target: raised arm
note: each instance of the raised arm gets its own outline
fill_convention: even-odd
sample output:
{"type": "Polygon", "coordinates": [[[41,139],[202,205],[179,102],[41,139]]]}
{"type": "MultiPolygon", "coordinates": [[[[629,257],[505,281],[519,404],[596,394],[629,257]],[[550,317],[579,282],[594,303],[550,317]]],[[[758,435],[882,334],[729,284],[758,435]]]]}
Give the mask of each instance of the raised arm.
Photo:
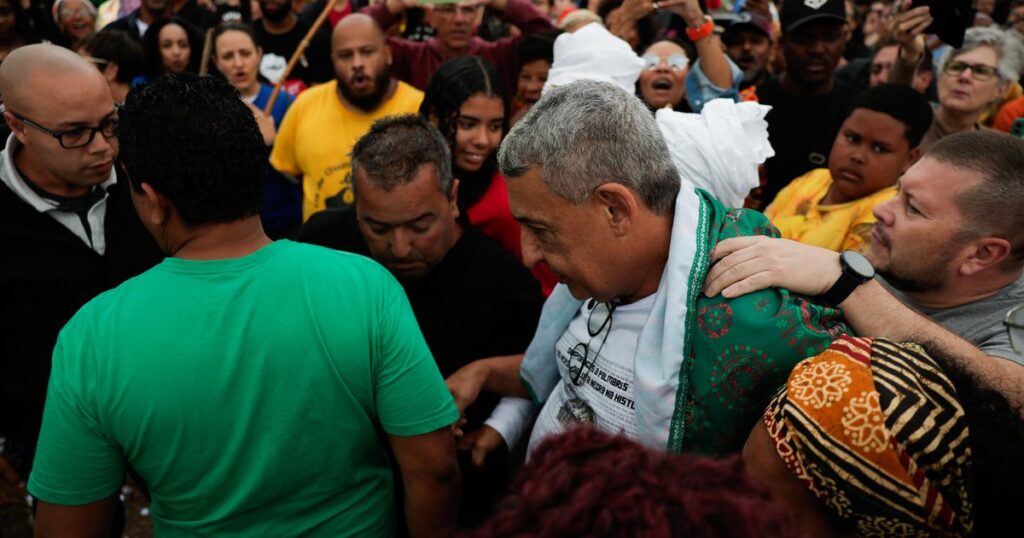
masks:
{"type": "Polygon", "coordinates": [[[523,35],[547,31],[554,29],[548,17],[526,0],[491,0],[482,4],[502,13],[502,20],[520,29],[523,35]]]}
{"type": "MultiPolygon", "coordinates": [[[[694,42],[701,68],[711,83],[720,88],[729,88],[733,86],[733,78],[726,55],[722,46],[720,38],[712,32],[708,35],[699,39],[694,42]]],[[[683,18],[689,30],[697,31],[704,26],[709,19],[702,10],[698,0],[665,0],[659,4],[661,8],[667,9],[683,18]]]]}
{"type": "Polygon", "coordinates": [[[893,37],[899,44],[898,56],[890,71],[888,82],[902,85],[911,86],[917,67],[926,51],[924,32],[933,21],[929,7],[923,6],[910,9],[911,3],[909,0],[904,2],[900,9],[900,13],[896,17],[893,24],[893,37]]]}

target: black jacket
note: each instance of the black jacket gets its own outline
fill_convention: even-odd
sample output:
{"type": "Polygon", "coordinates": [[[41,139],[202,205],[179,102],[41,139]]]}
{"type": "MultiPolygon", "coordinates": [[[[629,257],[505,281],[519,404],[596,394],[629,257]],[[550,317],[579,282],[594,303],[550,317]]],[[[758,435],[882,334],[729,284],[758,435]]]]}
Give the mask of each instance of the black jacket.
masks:
{"type": "Polygon", "coordinates": [[[50,216],[39,212],[20,198],[4,184],[0,183],[0,266],[0,338],[3,347],[0,358],[0,435],[34,446],[41,420],[53,349],[58,333],[80,307],[97,295],[146,270],[163,259],[163,255],[136,215],[125,185],[117,184],[110,186],[105,219],[106,254],[101,256],[65,227],[50,216]]]}

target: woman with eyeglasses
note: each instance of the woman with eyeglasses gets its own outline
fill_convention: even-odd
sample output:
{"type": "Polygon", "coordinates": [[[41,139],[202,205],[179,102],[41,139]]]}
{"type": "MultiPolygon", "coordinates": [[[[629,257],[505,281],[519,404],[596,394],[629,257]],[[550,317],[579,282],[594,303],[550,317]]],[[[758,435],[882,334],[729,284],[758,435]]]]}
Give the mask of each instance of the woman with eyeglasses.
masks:
{"type": "Polygon", "coordinates": [[[53,19],[59,29],[65,45],[73,50],[77,49],[85,38],[96,31],[97,9],[93,4],[85,0],[58,0],[53,4],[52,11],[53,19]]]}
{"type": "MultiPolygon", "coordinates": [[[[263,53],[250,26],[239,22],[228,22],[216,27],[213,36],[213,61],[218,70],[239,93],[241,97],[251,108],[267,145],[273,146],[278,128],[293,100],[285,91],[280,93],[269,115],[262,112],[268,102],[274,88],[260,80],[259,69],[263,53]]],[[[268,166],[264,203],[260,213],[265,231],[272,238],[288,237],[301,226],[302,208],[302,192],[299,184],[289,180],[268,166]]]]}
{"type": "Polygon", "coordinates": [[[719,37],[714,33],[715,26],[713,20],[705,14],[698,0],[606,0],[602,7],[614,4],[616,9],[602,15],[610,32],[628,43],[636,50],[642,50],[645,67],[638,85],[638,94],[653,111],[669,106],[675,110],[699,112],[705,103],[716,98],[738,99],[743,72],[726,56],[719,37]],[[683,26],[672,30],[684,33],[693,46],[693,55],[681,47],[680,42],[669,39],[654,40],[644,29],[646,20],[662,10],[669,12],[675,20],[682,20],[683,26]],[[699,58],[690,66],[690,56],[699,58]]]}
{"type": "Polygon", "coordinates": [[[656,42],[646,49],[643,54],[644,68],[637,83],[637,93],[646,104],[654,111],[667,107],[677,111],[690,112],[691,110],[686,100],[686,92],[685,81],[688,73],[689,59],[684,48],[673,40],[665,39],[656,42]]]}
{"type": "MultiPolygon", "coordinates": [[[[939,103],[931,127],[920,144],[923,151],[936,141],[951,134],[981,129],[980,117],[992,107],[1002,102],[1011,86],[1019,80],[1024,54],[1024,45],[1006,32],[997,28],[977,27],[966,30],[962,47],[947,52],[940,63],[937,78],[939,103]]],[[[896,17],[894,36],[901,46],[890,73],[890,82],[911,86],[916,66],[927,52],[923,34],[933,20],[926,5],[905,11],[896,17]]]]}

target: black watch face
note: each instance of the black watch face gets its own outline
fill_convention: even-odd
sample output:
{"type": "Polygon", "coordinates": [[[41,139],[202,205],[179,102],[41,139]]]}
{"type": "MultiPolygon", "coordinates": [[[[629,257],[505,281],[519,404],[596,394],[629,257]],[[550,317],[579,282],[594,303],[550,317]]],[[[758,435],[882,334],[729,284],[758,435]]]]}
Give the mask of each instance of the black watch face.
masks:
{"type": "Polygon", "coordinates": [[[856,252],[851,251],[843,252],[843,259],[847,266],[857,275],[866,280],[874,277],[875,271],[873,267],[866,257],[856,252]]]}

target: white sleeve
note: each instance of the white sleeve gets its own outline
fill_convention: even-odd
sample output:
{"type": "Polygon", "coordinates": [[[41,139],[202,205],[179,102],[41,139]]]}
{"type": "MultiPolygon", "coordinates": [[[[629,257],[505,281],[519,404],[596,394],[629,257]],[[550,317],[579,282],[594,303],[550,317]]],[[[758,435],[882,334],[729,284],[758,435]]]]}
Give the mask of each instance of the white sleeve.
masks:
{"type": "Polygon", "coordinates": [[[513,449],[527,426],[536,412],[536,408],[530,400],[516,397],[503,397],[484,424],[496,430],[503,438],[509,450],[513,449]]]}

